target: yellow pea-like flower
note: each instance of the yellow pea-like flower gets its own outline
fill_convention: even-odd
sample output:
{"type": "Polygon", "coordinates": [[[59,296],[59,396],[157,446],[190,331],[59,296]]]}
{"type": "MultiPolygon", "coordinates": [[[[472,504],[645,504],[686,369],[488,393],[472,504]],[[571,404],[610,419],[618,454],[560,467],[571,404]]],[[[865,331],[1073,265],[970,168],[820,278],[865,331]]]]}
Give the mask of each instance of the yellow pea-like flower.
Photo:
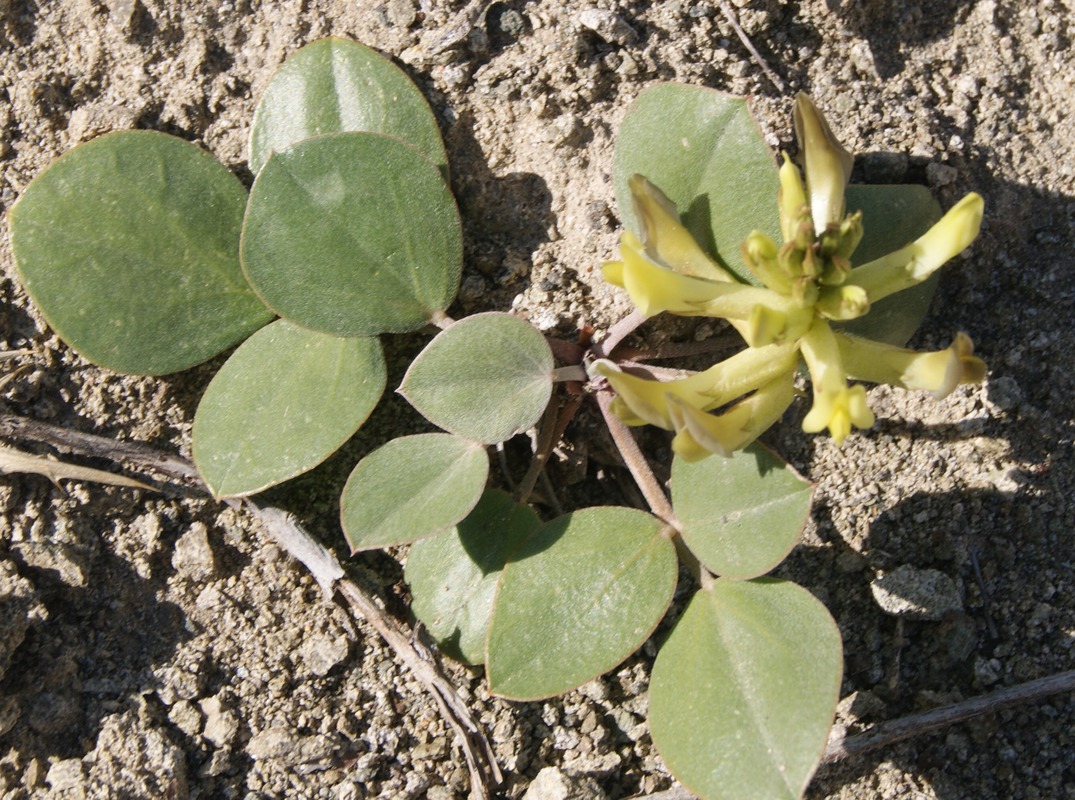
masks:
{"type": "Polygon", "coordinates": [[[629,182],[640,235],[626,232],[621,239],[621,260],[603,265],[605,279],[626,290],[636,306],[648,317],[662,312],[724,319],[745,339],[743,351],[688,377],[662,381],[625,372],[609,360],[590,365],[590,376],[604,379],[616,394],[611,407],[628,425],[651,424],[676,433],[672,445],[678,456],[692,461],[713,453],[727,455],[747,445],[778,420],[794,399],[794,377],[804,363],[812,385],[812,405],[801,423],[805,432],[827,431],[841,444],[855,428],[869,428],[874,422],[864,386],[848,383],[859,380],[927,391],[941,399],[962,383],[981,382],[987,369],[966,334],[958,334],[949,349],[925,354],[833,331],[831,324],[863,317],[877,300],[923,281],[972,242],[980,230],[984,206],[981,196],[969,193],[923,236],[887,256],[857,267],[851,261],[864,232],[861,212],[845,213],[844,193],[853,161],[812,101],[802,93],[796,98],[794,120],[805,177],[785,154],[779,170],[778,205],[783,245],[776,244],[762,231],[752,231],[741,247],[742,259],[763,286],[742,284],[702,250],[680,219],[675,205],[651,182],[636,174],[629,182]]]}

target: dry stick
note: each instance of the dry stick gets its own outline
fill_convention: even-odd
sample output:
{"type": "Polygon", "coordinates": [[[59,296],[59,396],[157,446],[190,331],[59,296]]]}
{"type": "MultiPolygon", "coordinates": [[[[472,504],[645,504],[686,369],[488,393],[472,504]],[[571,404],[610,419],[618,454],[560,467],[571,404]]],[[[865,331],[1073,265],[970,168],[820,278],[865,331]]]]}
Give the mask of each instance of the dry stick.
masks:
{"type": "Polygon", "coordinates": [[[61,451],[123,463],[136,469],[161,474],[189,488],[198,488],[202,493],[206,491],[193,464],[186,460],[166,453],[139,442],[124,442],[53,425],[28,418],[12,415],[0,415],[0,437],[29,441],[51,445],[61,451]]]}
{"type": "Polygon", "coordinates": [[[241,505],[260,520],[272,538],[279,546],[306,566],[327,596],[332,597],[337,590],[354,612],[367,620],[431,693],[445,718],[460,738],[471,775],[472,791],[483,799],[490,796],[487,775],[498,785],[502,778],[493,750],[469,710],[452,685],[438,670],[431,654],[419,652],[410,634],[398,623],[389,617],[378,607],[373,598],[346,577],[343,569],[333,554],[310,536],[291,515],[276,508],[262,508],[246,499],[241,505]]]}
{"type": "MultiPolygon", "coordinates": [[[[1004,707],[1043,699],[1052,695],[1075,690],[1075,669],[1003,689],[993,693],[922,713],[878,724],[865,733],[846,737],[841,735],[830,738],[822,759],[822,763],[831,763],[860,755],[905,739],[999,710],[1004,707]]],[[[683,787],[678,787],[642,796],[646,800],[694,800],[695,796],[683,787]]]]}
{"type": "MultiPolygon", "coordinates": [[[[232,507],[244,509],[261,522],[279,546],[307,568],[329,597],[338,591],[356,613],[367,620],[433,696],[444,717],[457,733],[470,770],[473,796],[487,800],[490,796],[489,783],[500,783],[502,779],[491,745],[466,705],[429,655],[421,655],[405,628],[382,611],[370,595],[346,578],[343,568],[332,553],[315,540],[284,511],[274,508],[262,508],[248,500],[228,502],[232,507]]],[[[152,472],[204,493],[208,492],[191,462],[136,442],[121,442],[13,415],[0,415],[0,437],[48,444],[64,452],[103,459],[152,472]]]]}
{"type": "Polygon", "coordinates": [[[829,742],[822,760],[826,762],[834,762],[885,746],[889,744],[1013,705],[1041,699],[1054,694],[1075,690],[1075,669],[1003,689],[993,693],[915,715],[878,724],[865,733],[847,737],[833,737],[829,742]]]}
{"type": "Polygon", "coordinates": [[[750,53],[755,61],[767,77],[779,91],[783,92],[785,88],[784,82],[768,65],[739,24],[737,18],[726,0],[720,0],[720,7],[726,19],[732,27],[740,40],[750,53]]]}

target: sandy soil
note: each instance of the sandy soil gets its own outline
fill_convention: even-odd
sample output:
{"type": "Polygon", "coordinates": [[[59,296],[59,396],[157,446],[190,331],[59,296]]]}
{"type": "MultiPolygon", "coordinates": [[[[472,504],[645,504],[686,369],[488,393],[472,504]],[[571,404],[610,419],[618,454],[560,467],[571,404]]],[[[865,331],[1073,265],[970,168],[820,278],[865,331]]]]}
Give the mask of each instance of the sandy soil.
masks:
{"type": "MultiPolygon", "coordinates": [[[[794,91],[809,90],[857,158],[856,181],[927,183],[945,207],[972,189],[987,198],[985,229],[968,257],[948,267],[933,311],[915,340],[920,347],[945,346],[954,330],[967,330],[991,368],[987,386],[966,388],[944,402],[883,388],[870,391],[879,425],[840,447],[797,431],[802,408],[770,440],[820,485],[814,520],[786,569],[826,602],[840,623],[848,657],[840,724],[859,727],[1071,668],[1075,659],[1073,395],[1075,338],[1075,72],[1071,65],[1075,10],[1070,0],[805,1],[735,0],[741,24],[785,85],[782,92],[763,74],[729,26],[718,2],[594,0],[496,2],[452,49],[433,53],[427,37],[448,25],[463,4],[446,0],[66,0],[59,2],[0,1],[0,207],[7,209],[32,177],[69,147],[112,129],[163,130],[202,144],[246,180],[245,143],[253,104],[279,62],[303,44],[331,33],[356,38],[403,62],[432,104],[447,144],[467,236],[465,282],[457,311],[516,308],[544,329],[569,332],[581,319],[603,325],[625,311],[625,300],[600,282],[595,266],[614,252],[618,226],[609,177],[614,133],[631,98],[654,80],[677,80],[753,95],[760,125],[773,146],[790,146],[789,114],[794,91]],[[902,567],[944,573],[956,600],[941,621],[898,620],[880,610],[869,588],[878,575],[902,567]],[[595,31],[583,25],[593,7],[615,14],[620,23],[595,31]]],[[[146,797],[451,798],[467,794],[466,766],[434,705],[370,630],[323,601],[315,583],[238,515],[207,500],[77,484],[61,493],[42,477],[10,476],[0,481],[0,798],[146,797]]],[[[811,798],[1075,798],[1075,700],[1063,695],[920,738],[818,773],[811,798]]],[[[513,705],[488,698],[478,674],[446,667],[489,731],[506,775],[504,797],[522,797],[542,767],[559,767],[581,797],[620,798],[671,786],[643,724],[652,645],[621,669],[554,703],[513,705]]],[[[187,454],[193,409],[216,364],[166,379],[131,379],[102,371],[77,358],[48,331],[14,280],[6,229],[0,240],[0,349],[30,348],[29,369],[2,390],[4,411],[187,454]]],[[[289,509],[342,554],[334,500],[351,465],[382,438],[415,424],[393,400],[338,458],[269,499],[289,509]]],[[[407,617],[398,558],[374,555],[348,561],[358,578],[385,595],[390,612],[407,617]]],[[[572,444],[589,459],[553,473],[568,500],[596,489],[600,453],[584,421],[572,444]]],[[[395,375],[413,347],[403,342],[395,375]]]]}

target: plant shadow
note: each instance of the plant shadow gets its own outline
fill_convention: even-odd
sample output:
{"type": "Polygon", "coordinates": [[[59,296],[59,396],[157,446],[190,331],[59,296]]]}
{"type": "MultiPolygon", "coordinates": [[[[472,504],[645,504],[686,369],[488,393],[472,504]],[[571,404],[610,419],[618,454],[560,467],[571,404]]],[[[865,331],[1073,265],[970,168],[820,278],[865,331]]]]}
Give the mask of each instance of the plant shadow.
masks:
{"type": "Polygon", "coordinates": [[[849,0],[825,0],[829,10],[839,17],[841,21],[867,40],[878,75],[883,79],[889,79],[903,72],[908,52],[913,48],[944,38],[957,26],[964,22],[972,2],[968,0],[946,0],[924,4],[899,2],[895,0],[868,0],[862,3],[849,0]]]}

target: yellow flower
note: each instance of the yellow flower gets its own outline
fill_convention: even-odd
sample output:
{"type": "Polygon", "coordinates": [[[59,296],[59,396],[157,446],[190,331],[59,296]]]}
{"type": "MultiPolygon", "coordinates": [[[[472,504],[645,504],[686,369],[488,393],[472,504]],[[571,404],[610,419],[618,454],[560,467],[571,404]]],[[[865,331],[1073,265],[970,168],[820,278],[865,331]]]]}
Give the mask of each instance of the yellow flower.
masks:
{"type": "Polygon", "coordinates": [[[861,380],[927,391],[936,399],[942,399],[951,393],[959,384],[978,383],[985,379],[986,365],[981,359],[973,355],[973,342],[965,333],[959,332],[948,349],[932,352],[920,352],[862,339],[844,334],[837,334],[836,339],[849,375],[861,380]]]}
{"type": "Polygon", "coordinates": [[[801,341],[801,351],[810,374],[813,391],[813,405],[803,421],[803,431],[815,434],[827,428],[838,445],[850,434],[852,427],[869,428],[874,424],[875,419],[867,404],[864,386],[859,385],[849,386],[837,340],[827,322],[819,319],[801,341]]]}
{"type": "Polygon", "coordinates": [[[624,422],[630,425],[650,424],[668,430],[676,429],[674,413],[670,408],[670,402],[689,405],[705,412],[722,407],[757,390],[783,375],[794,374],[798,360],[795,344],[788,343],[757,348],[748,348],[706,370],[681,379],[658,381],[627,373],[614,363],[604,359],[594,361],[589,367],[590,376],[605,378],[616,392],[613,408],[624,422]]]}
{"type": "Polygon", "coordinates": [[[980,195],[971,192],[949,210],[929,231],[914,242],[892,253],[854,269],[850,274],[849,282],[863,288],[873,302],[924,281],[945,263],[968,247],[978,235],[984,211],[984,202],[980,195]]]}
{"type": "Polygon", "coordinates": [[[794,400],[794,371],[786,371],[725,411],[719,414],[710,414],[676,397],[670,397],[669,408],[676,433],[672,443],[673,450],[687,461],[696,461],[711,454],[717,454],[727,457],[750,444],[762,433],[778,421],[794,400]]]}
{"type": "Polygon", "coordinates": [[[743,261],[764,286],[749,286],[739,282],[701,249],[682,223],[672,202],[643,176],[633,176],[629,183],[642,234],[625,233],[621,240],[622,261],[604,264],[605,279],[626,289],[633,302],[647,317],[665,311],[680,315],[717,317],[727,320],[745,339],[746,349],[708,369],[685,378],[661,381],[624,372],[611,361],[596,361],[590,367],[591,376],[605,379],[616,394],[611,408],[629,425],[651,424],[674,432],[673,448],[680,457],[693,461],[711,453],[727,455],[747,445],[780,417],[792,402],[794,379],[801,361],[808,367],[814,400],[801,425],[806,433],[827,430],[841,444],[854,428],[869,428],[874,422],[863,385],[849,385],[849,378],[929,391],[939,399],[961,384],[982,381],[986,369],[966,334],[958,334],[949,349],[926,354],[834,332],[830,324],[864,316],[875,301],[921,282],[975,240],[981,224],[984,201],[975,193],[964,198],[922,237],[891,254],[856,268],[851,258],[863,234],[862,213],[845,214],[844,192],[853,162],[811,100],[801,93],[796,99],[794,119],[806,180],[786,155],[780,168],[778,202],[783,243],[779,246],[761,231],[753,231],[742,244],[743,261]]]}

